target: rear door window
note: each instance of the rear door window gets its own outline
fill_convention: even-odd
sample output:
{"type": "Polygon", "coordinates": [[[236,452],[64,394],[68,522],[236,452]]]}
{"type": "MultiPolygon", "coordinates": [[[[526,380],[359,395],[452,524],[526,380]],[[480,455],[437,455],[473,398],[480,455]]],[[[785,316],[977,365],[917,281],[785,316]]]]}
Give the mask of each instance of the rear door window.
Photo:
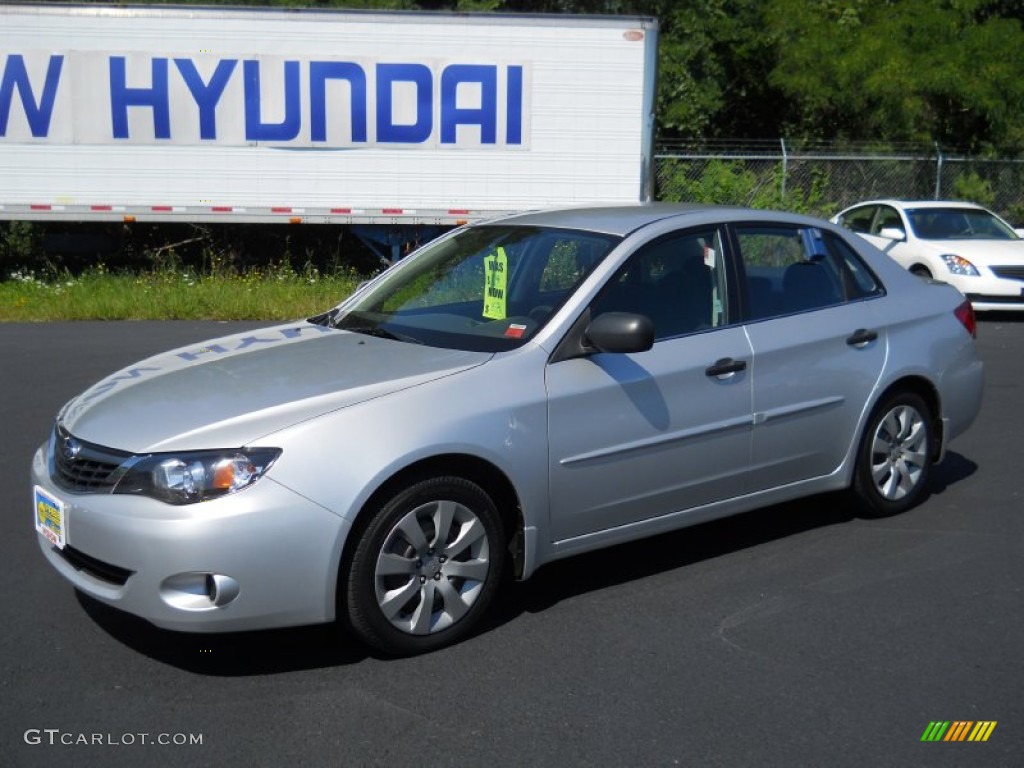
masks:
{"type": "Polygon", "coordinates": [[[757,320],[818,309],[878,295],[882,292],[880,283],[849,245],[836,235],[814,227],[751,224],[736,226],[735,233],[742,266],[748,319],[757,320]]]}

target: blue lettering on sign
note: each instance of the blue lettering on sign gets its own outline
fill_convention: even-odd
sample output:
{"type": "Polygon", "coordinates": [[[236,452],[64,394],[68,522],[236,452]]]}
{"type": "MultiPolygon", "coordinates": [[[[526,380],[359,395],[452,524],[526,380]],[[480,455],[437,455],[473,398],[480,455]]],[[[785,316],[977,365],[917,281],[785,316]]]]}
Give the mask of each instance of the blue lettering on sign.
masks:
{"type": "Polygon", "coordinates": [[[377,140],[383,143],[422,143],[429,138],[432,128],[433,77],[429,68],[421,64],[378,64],[376,69],[377,81],[377,140]],[[416,122],[412,124],[398,124],[394,123],[393,90],[394,83],[412,82],[416,90],[416,122]]]}
{"type": "Polygon", "coordinates": [[[506,142],[511,145],[518,145],[522,143],[523,75],[523,66],[509,66],[507,72],[508,81],[507,88],[506,142]]]}
{"type": "Polygon", "coordinates": [[[10,138],[26,138],[25,125],[33,138],[50,138],[53,120],[74,121],[58,133],[78,143],[149,141],[183,144],[217,142],[225,144],[359,145],[522,146],[527,118],[524,65],[456,63],[435,67],[413,62],[323,61],[279,58],[148,57],[141,54],[115,55],[78,51],[62,55],[33,52],[6,55],[0,79],[0,138],[7,137],[12,109],[20,108],[26,120],[12,127],[10,138]],[[92,114],[94,99],[86,101],[68,92],[76,83],[106,81],[109,92],[109,122],[92,114]],[[77,66],[78,71],[62,90],[61,77],[77,66]]]}
{"type": "Polygon", "coordinates": [[[205,140],[216,140],[216,107],[237,64],[237,60],[220,60],[209,82],[204,82],[192,60],[179,58],[174,61],[199,109],[200,125],[200,137],[205,140]]]}
{"type": "Polygon", "coordinates": [[[366,77],[362,68],[351,62],[321,62],[313,61],[310,65],[311,135],[311,140],[322,142],[327,140],[327,101],[326,84],[329,79],[347,80],[351,90],[350,112],[351,116],[351,137],[353,142],[367,142],[367,111],[366,104],[367,92],[366,77]]]}
{"type": "Polygon", "coordinates": [[[13,93],[17,90],[33,137],[44,138],[48,135],[57,88],[64,59],[63,55],[50,55],[42,93],[38,101],[35,98],[23,56],[16,54],[12,54],[7,57],[0,83],[0,136],[6,136],[13,93]]]}
{"type": "Polygon", "coordinates": [[[491,144],[496,143],[497,89],[497,72],[494,66],[466,65],[452,65],[445,68],[441,77],[441,144],[456,144],[456,130],[459,124],[480,125],[480,143],[491,144]],[[475,83],[480,85],[481,95],[481,104],[479,108],[457,108],[457,87],[464,83],[475,83]]]}
{"type": "Polygon", "coordinates": [[[284,61],[284,93],[285,115],[280,123],[266,123],[262,121],[260,77],[260,62],[256,60],[248,60],[243,63],[245,91],[245,133],[247,141],[256,141],[285,142],[295,138],[301,129],[301,104],[299,98],[300,70],[298,61],[284,61]]]}
{"type": "Polygon", "coordinates": [[[128,107],[148,107],[153,110],[154,136],[159,139],[167,139],[171,138],[168,87],[168,60],[164,58],[154,58],[151,62],[151,88],[139,87],[129,88],[126,83],[126,58],[122,57],[110,57],[110,99],[113,134],[114,138],[129,138],[128,107]]]}

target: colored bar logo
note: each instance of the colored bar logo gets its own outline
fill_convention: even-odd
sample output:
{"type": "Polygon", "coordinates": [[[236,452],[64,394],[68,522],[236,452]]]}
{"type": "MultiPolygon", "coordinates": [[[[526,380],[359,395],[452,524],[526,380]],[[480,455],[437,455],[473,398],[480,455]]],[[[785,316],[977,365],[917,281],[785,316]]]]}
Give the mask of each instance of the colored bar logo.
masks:
{"type": "Polygon", "coordinates": [[[935,742],[939,741],[954,742],[961,742],[966,741],[979,742],[988,740],[997,724],[997,721],[931,721],[919,740],[923,742],[935,742]]]}

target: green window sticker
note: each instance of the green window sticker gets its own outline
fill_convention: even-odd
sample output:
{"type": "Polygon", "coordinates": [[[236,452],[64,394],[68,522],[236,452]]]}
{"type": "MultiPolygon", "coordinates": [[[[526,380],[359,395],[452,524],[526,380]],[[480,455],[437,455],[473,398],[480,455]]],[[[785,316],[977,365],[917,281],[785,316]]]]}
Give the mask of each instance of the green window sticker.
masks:
{"type": "Polygon", "coordinates": [[[484,318],[500,320],[507,318],[507,281],[508,259],[504,249],[499,246],[485,260],[485,287],[483,313],[484,318]]]}

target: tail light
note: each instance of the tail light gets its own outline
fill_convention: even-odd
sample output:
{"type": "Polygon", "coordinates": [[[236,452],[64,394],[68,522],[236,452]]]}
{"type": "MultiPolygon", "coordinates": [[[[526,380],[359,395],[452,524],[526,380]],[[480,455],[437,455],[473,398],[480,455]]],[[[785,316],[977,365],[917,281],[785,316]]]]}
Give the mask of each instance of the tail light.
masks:
{"type": "Polygon", "coordinates": [[[976,339],[977,328],[976,319],[973,307],[970,301],[966,300],[953,311],[956,317],[972,337],[976,339]]]}

